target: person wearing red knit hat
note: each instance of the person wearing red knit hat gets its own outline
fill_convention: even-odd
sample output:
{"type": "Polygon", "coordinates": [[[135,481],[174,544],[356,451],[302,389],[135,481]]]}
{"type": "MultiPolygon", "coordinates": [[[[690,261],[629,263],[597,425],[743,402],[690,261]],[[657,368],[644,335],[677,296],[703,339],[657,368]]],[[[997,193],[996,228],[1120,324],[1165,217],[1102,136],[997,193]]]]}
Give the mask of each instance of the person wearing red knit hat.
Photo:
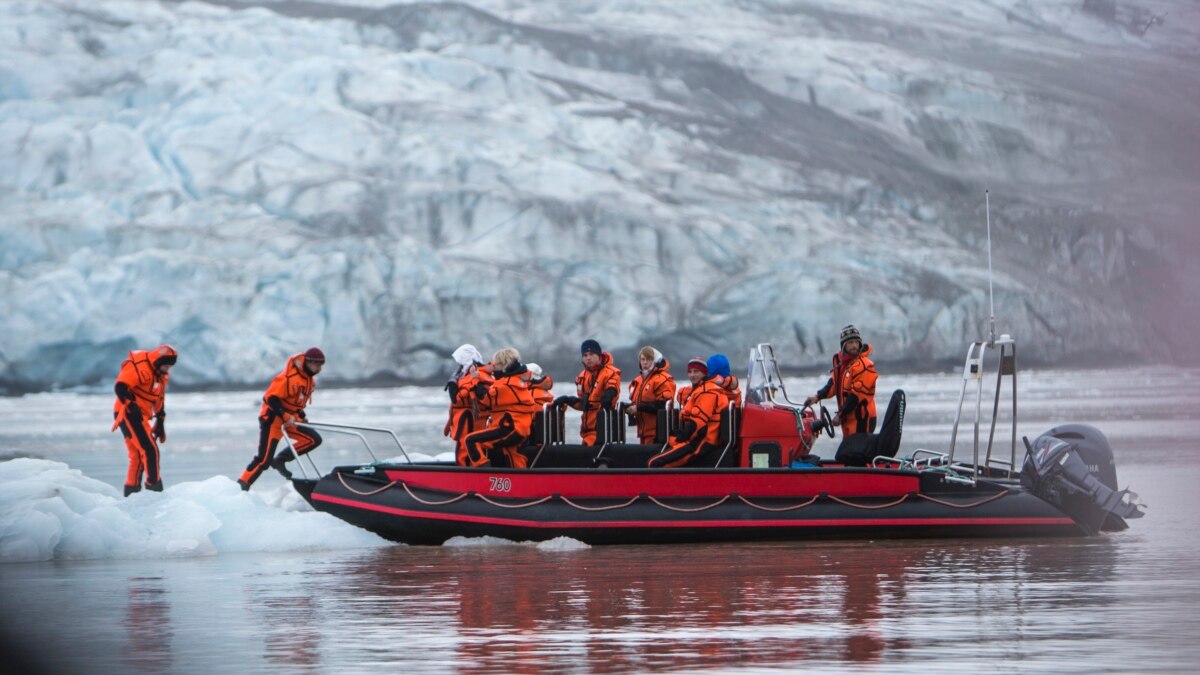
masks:
{"type": "Polygon", "coordinates": [[[678,390],[676,396],[679,410],[684,407],[694,387],[708,375],[707,361],[701,357],[694,357],[687,363],[686,372],[690,385],[686,385],[678,390]]]}
{"type": "Polygon", "coordinates": [[[275,451],[285,429],[295,451],[302,455],[318,447],[323,440],[314,428],[299,423],[307,420],[305,409],[310,402],[316,386],[316,376],[323,368],[325,356],[321,349],[314,347],[289,358],[282,372],[274,378],[264,394],[259,416],[260,434],[258,451],[237,482],[247,492],[269,464],[290,481],[291,474],[284,464],[297,457],[287,448],[276,456],[275,451]]]}

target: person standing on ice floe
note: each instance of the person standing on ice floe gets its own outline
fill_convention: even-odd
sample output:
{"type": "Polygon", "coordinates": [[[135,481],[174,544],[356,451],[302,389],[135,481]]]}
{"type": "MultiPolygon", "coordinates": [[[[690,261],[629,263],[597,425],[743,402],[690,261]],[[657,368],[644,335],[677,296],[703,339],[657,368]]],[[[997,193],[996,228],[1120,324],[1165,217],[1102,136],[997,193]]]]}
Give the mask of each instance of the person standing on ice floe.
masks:
{"type": "Polygon", "coordinates": [[[854,325],[847,325],[841,330],[840,337],[841,351],[833,356],[831,376],[825,385],[814,395],[807,398],[804,405],[811,405],[831,396],[835,396],[839,410],[832,420],[833,425],[841,425],[843,438],[859,433],[874,433],[877,421],[875,394],[878,375],[874,364],[869,357],[872,352],[871,346],[863,344],[860,332],[854,325]]]}
{"type": "Polygon", "coordinates": [[[444,435],[455,440],[455,457],[458,464],[464,466],[468,465],[465,441],[467,435],[484,426],[480,415],[479,402],[484,396],[493,381],[489,366],[484,363],[482,354],[472,344],[463,344],[452,353],[452,357],[458,365],[458,369],[444,387],[450,398],[449,418],[444,428],[444,435]]]}
{"type": "Polygon", "coordinates": [[[170,346],[165,344],[152,351],[132,351],[122,365],[115,382],[114,423],[111,430],[121,429],[129,458],[129,464],[123,492],[126,497],[140,490],[143,479],[147,490],[162,491],[158,443],[166,442],[165,421],[165,396],[170,369],[177,361],[177,352],[170,346]]]}
{"type": "Polygon", "coordinates": [[[316,385],[315,377],[323,368],[325,356],[319,348],[313,347],[289,358],[282,372],[275,377],[265,392],[259,416],[260,432],[258,451],[237,482],[247,492],[269,464],[290,481],[291,474],[284,464],[296,458],[289,448],[276,454],[275,450],[285,430],[296,452],[303,455],[319,446],[323,440],[315,429],[297,423],[308,420],[304,409],[311,401],[316,385]]]}

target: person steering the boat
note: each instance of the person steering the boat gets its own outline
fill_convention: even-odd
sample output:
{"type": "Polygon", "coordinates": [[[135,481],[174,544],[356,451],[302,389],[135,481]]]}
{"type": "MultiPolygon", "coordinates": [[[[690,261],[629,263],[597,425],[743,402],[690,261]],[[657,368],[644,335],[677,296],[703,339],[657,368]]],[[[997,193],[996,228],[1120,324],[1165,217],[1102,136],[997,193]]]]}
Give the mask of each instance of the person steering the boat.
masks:
{"type": "Polygon", "coordinates": [[[310,402],[316,387],[316,375],[320,373],[325,362],[325,354],[317,347],[312,347],[304,352],[290,357],[282,370],[272,381],[264,394],[259,416],[260,433],[258,450],[237,481],[243,491],[247,491],[269,465],[290,481],[291,473],[284,464],[296,458],[291,449],[285,449],[276,455],[275,451],[285,431],[295,451],[303,455],[319,446],[323,440],[314,428],[299,424],[307,420],[305,409],[310,402]]]}
{"type": "Polygon", "coordinates": [[[124,488],[125,498],[141,490],[144,478],[146,490],[162,491],[163,487],[160,471],[158,444],[166,441],[165,422],[165,397],[170,368],[177,363],[177,352],[169,345],[164,344],[153,350],[132,351],[122,364],[114,385],[116,397],[113,410],[114,422],[111,431],[120,428],[126,446],[129,462],[124,488]]]}
{"type": "Polygon", "coordinates": [[[640,374],[629,383],[630,402],[624,405],[624,412],[631,417],[636,425],[639,443],[649,445],[656,443],[658,420],[658,411],[663,410],[675,394],[676,384],[669,371],[669,361],[656,349],[650,346],[644,346],[639,352],[640,374]]]}
{"type": "Polygon", "coordinates": [[[595,445],[598,437],[597,428],[600,409],[615,410],[621,386],[621,371],[613,365],[613,359],[610,353],[603,351],[596,339],[586,339],[581,345],[581,357],[583,369],[576,378],[577,396],[560,396],[553,401],[556,406],[566,405],[583,413],[580,426],[580,435],[583,445],[595,445]]]}
{"type": "MultiPolygon", "coordinates": [[[[728,405],[727,395],[722,391],[715,378],[729,375],[728,359],[722,354],[715,354],[706,361],[705,374],[694,386],[680,414],[679,424],[674,433],[672,441],[667,449],[649,459],[647,466],[651,468],[670,468],[704,464],[704,460],[718,450],[717,441],[719,436],[721,411],[728,405]]],[[[699,370],[689,363],[689,376],[699,370]]]]}
{"type": "Polygon", "coordinates": [[[467,465],[467,450],[465,444],[466,436],[476,430],[482,428],[484,420],[480,416],[479,402],[493,382],[493,378],[478,349],[470,344],[463,344],[452,353],[452,357],[458,365],[458,369],[445,387],[450,399],[449,417],[443,433],[455,441],[455,452],[456,462],[461,465],[467,465]]]}
{"type": "Polygon", "coordinates": [[[542,407],[536,401],[529,385],[531,375],[526,365],[520,363],[520,354],[515,348],[507,347],[496,352],[492,358],[494,381],[480,402],[480,408],[492,417],[489,428],[473,432],[466,437],[467,465],[474,467],[492,466],[499,467],[526,468],[529,461],[519,450],[531,433],[533,418],[542,407]]]}
{"type": "Polygon", "coordinates": [[[878,375],[874,364],[869,357],[872,352],[871,346],[863,343],[859,330],[852,324],[844,327],[840,334],[841,351],[833,356],[831,374],[826,384],[814,395],[804,400],[807,407],[831,396],[837,398],[838,412],[832,419],[833,425],[840,425],[844,437],[860,433],[873,433],[877,422],[875,396],[878,375]]]}

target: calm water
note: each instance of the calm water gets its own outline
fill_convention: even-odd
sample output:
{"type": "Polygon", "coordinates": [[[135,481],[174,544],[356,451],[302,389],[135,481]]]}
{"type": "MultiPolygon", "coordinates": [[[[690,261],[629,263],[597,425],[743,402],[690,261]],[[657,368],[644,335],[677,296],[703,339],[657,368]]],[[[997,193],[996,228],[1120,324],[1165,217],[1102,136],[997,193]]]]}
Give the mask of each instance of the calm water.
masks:
{"type": "MultiPolygon", "coordinates": [[[[539,546],[477,541],[433,548],[399,546],[314,552],[225,554],[193,559],[54,561],[0,565],[0,618],[8,642],[25,648],[50,672],[560,672],[840,670],[1090,672],[1194,672],[1200,665],[1200,636],[1195,608],[1200,601],[1199,462],[1200,373],[1150,369],[1075,373],[1023,373],[1020,432],[1032,437],[1058,421],[1094,423],[1108,434],[1116,450],[1120,482],[1139,491],[1150,512],[1129,531],[1093,539],[796,543],[638,547],[539,546]]],[[[90,476],[118,486],[124,474],[124,450],[108,429],[109,395],[55,394],[0,400],[0,453],[36,455],[66,462],[90,476]]],[[[257,392],[170,396],[170,439],[163,451],[167,486],[239,472],[253,452],[257,392]]],[[[420,388],[319,391],[312,418],[395,427],[411,448],[431,456],[448,450],[439,437],[444,415],[440,390],[420,388]]],[[[903,451],[945,448],[960,385],[955,375],[903,377],[910,401],[903,451]]],[[[330,441],[322,469],[363,456],[353,442],[330,441]]],[[[269,474],[254,490],[276,490],[283,481],[269,474]]]]}

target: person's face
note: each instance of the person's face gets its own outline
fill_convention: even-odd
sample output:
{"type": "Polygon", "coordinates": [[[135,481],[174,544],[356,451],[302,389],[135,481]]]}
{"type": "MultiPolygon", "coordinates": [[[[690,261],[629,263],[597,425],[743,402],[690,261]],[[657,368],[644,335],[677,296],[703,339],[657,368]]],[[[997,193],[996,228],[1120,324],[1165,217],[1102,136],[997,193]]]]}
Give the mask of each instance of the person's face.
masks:
{"type": "Polygon", "coordinates": [[[688,378],[692,385],[697,385],[703,378],[705,374],[704,371],[697,369],[688,369],[687,374],[688,378]]]}
{"type": "Polygon", "coordinates": [[[168,364],[164,363],[157,366],[157,371],[161,374],[168,374],[170,370],[173,366],[173,364],[168,364]]]}
{"type": "Polygon", "coordinates": [[[309,371],[313,376],[321,372],[324,364],[323,362],[310,362],[312,361],[306,363],[309,371]]]}
{"type": "Polygon", "coordinates": [[[582,355],[582,362],[585,367],[589,368],[593,368],[599,365],[601,359],[599,354],[590,352],[582,355]]]}
{"type": "Polygon", "coordinates": [[[843,351],[847,354],[852,356],[860,353],[862,345],[861,341],[857,339],[853,339],[846,342],[846,343],[843,347],[843,351]]]}
{"type": "Polygon", "coordinates": [[[644,355],[639,355],[639,362],[642,370],[647,370],[651,368],[654,364],[653,359],[644,355]]]}

